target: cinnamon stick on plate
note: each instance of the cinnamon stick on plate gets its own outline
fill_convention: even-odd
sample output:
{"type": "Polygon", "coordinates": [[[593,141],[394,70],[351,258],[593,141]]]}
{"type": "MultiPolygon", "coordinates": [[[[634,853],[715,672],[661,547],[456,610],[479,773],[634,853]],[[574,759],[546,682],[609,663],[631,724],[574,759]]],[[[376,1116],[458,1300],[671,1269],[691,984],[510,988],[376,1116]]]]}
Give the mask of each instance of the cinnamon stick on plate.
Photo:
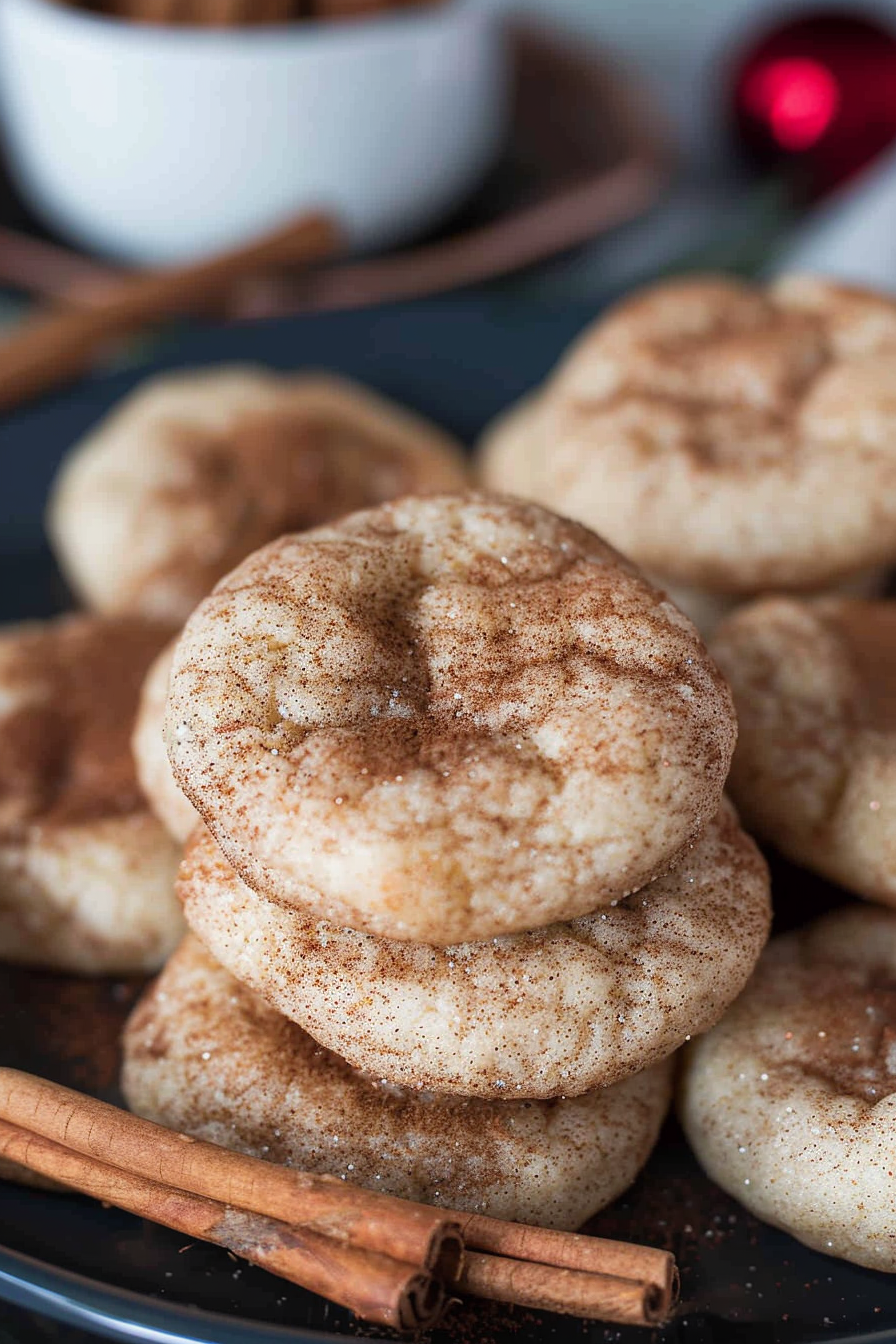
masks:
{"type": "Polygon", "coordinates": [[[138,331],[148,324],[187,312],[229,293],[235,283],[275,267],[315,262],[333,254],[341,242],[336,222],[323,214],[307,214],[253,241],[205,260],[114,280],[85,310],[57,307],[37,310],[0,343],[0,412],[82,373],[99,351],[115,338],[138,331]]]}
{"type": "Polygon", "coordinates": [[[557,1267],[631,1280],[642,1280],[654,1289],[662,1316],[668,1316],[677,1299],[679,1287],[677,1266],[671,1252],[644,1246],[573,1233],[508,1222],[481,1215],[457,1214],[465,1244],[479,1251],[523,1261],[537,1262],[557,1267]]]}
{"type": "Polygon", "coordinates": [[[85,1193],[175,1230],[191,1238],[215,1243],[259,1266],[345,1306],[369,1321],[403,1330],[422,1329],[436,1324],[447,1301],[442,1284],[428,1272],[384,1255],[380,1255],[207,1198],[174,1189],[81,1154],[0,1119],[0,1156],[85,1193]]]}
{"type": "Polygon", "coordinates": [[[0,1067],[0,1117],[24,1129],[100,1161],[113,1163],[143,1178],[316,1231],[322,1235],[432,1269],[448,1279],[456,1275],[463,1252],[456,1214],[371,1192],[333,1177],[294,1171],[171,1131],[93,1098],[19,1071],[0,1067]]]}
{"type": "Polygon", "coordinates": [[[0,1068],[0,1158],[6,1157],[41,1174],[199,1238],[218,1242],[248,1259],[346,1305],[378,1323],[419,1323],[435,1318],[446,1300],[444,1289],[464,1291],[496,1300],[622,1324],[654,1325],[669,1317],[677,1297],[677,1275],[672,1255],[650,1248],[530,1227],[429,1207],[359,1188],[350,1183],[269,1164],[166,1129],[68,1089],[15,1070],[0,1068]]]}

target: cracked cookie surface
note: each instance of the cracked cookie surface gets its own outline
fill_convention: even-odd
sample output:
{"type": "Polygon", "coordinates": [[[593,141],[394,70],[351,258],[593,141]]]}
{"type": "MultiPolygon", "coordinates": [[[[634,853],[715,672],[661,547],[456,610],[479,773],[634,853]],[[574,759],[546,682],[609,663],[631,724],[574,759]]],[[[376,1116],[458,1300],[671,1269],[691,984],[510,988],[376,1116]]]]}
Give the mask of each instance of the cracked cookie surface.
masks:
{"type": "Polygon", "coordinates": [[[669,1103],[672,1067],[668,1060],[619,1084],[578,1097],[548,1101],[485,1101],[404,1089],[357,1072],[229,976],[194,939],[188,937],[134,1011],[124,1034],[123,1090],[132,1111],[180,1131],[303,1170],[333,1174],[400,1197],[549,1227],[576,1228],[631,1184],[652,1149],[669,1103]]]}
{"type": "Polygon", "coordinates": [[[580,919],[531,932],[442,948],[389,940],[340,928],[257,896],[230,869],[208,832],[198,832],[188,848],[177,884],[189,926],[231,973],[353,1065],[394,1082],[460,1094],[503,1098],[572,1096],[616,1082],[673,1053],[687,1037],[713,1025],[746,983],[767,938],[771,913],[766,865],[728,802],[675,869],[616,905],[580,919]]]}
{"type": "Polygon", "coordinates": [[[177,645],[165,731],[174,774],[244,881],[264,894],[334,922],[385,936],[446,945],[534,927],[581,915],[637,889],[669,868],[717,812],[736,734],[729,692],[691,624],[595,534],[535,507],[493,496],[470,494],[398,501],[310,532],[282,538],[243,562],[196,610],[177,645]]]}

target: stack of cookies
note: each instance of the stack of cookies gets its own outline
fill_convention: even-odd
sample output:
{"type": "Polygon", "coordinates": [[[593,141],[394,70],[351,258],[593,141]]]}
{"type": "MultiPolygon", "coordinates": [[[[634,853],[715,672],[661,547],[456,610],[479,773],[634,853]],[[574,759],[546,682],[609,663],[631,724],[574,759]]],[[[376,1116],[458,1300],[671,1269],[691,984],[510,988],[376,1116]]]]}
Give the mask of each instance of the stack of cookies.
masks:
{"type": "Polygon", "coordinates": [[[534,505],[471,493],[399,500],[264,546],[223,579],[191,616],[174,652],[165,732],[175,779],[203,821],[190,838],[177,885],[191,933],[136,1010],[126,1032],[124,1090],[133,1109],[158,1121],[281,1162],[340,1175],[405,1197],[560,1227],[576,1227],[628,1185],[648,1155],[669,1102],[672,1054],[686,1038],[714,1024],[747,981],[767,936],[770,912],[767,868],[722,794],[736,735],[730,694],[690,622],[599,537],[534,505]]]}

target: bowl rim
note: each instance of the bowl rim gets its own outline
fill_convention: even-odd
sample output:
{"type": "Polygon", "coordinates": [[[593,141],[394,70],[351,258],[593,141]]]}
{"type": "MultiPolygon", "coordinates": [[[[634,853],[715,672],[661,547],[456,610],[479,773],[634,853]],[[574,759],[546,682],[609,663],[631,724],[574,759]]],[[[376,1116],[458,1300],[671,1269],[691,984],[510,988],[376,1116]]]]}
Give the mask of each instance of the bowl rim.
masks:
{"type": "Polygon", "coordinates": [[[443,0],[418,6],[395,8],[335,21],[321,18],[229,27],[141,22],[110,16],[57,0],[0,0],[0,5],[32,15],[37,22],[64,31],[81,40],[97,39],[112,46],[149,48],[195,54],[227,52],[232,58],[263,53],[268,49],[282,50],[287,40],[291,47],[358,49],[439,34],[458,20],[472,17],[493,22],[500,20],[500,9],[479,0],[443,0]]]}

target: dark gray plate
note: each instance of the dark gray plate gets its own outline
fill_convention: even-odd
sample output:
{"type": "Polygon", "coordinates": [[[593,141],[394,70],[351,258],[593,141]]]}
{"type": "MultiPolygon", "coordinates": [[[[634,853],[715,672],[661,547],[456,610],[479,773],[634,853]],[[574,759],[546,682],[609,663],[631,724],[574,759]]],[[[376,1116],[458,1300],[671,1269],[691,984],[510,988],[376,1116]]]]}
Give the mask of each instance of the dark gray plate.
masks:
{"type": "MultiPolygon", "coordinates": [[[[47,1194],[0,1183],[0,1328],[6,1300],[115,1338],[181,1344],[249,1344],[375,1335],[339,1309],[199,1243],[187,1248],[177,1235],[80,1198],[47,1194]]],[[[760,1225],[705,1179],[671,1121],[647,1170],[629,1195],[594,1220],[594,1231],[671,1247],[681,1264],[684,1308],[674,1324],[654,1338],[654,1344],[801,1344],[820,1340],[896,1342],[896,1280],[809,1252],[784,1234],[760,1225]]],[[[488,418],[542,377],[589,314],[583,311],[523,311],[508,301],[464,297],[425,304],[186,334],[163,366],[245,359],[286,367],[309,365],[339,369],[409,403],[470,441],[488,418]]],[[[62,609],[69,601],[43,544],[40,511],[61,453],[137,379],[123,374],[81,385],[75,392],[14,416],[0,427],[0,620],[12,620],[62,609]]],[[[0,1060],[116,1100],[117,1035],[140,986],[6,970],[0,978],[0,1060]]],[[[645,1333],[472,1304],[455,1314],[433,1344],[534,1344],[570,1340],[631,1344],[645,1333]]],[[[782,923],[794,923],[843,897],[779,864],[775,897],[782,923]]]]}

